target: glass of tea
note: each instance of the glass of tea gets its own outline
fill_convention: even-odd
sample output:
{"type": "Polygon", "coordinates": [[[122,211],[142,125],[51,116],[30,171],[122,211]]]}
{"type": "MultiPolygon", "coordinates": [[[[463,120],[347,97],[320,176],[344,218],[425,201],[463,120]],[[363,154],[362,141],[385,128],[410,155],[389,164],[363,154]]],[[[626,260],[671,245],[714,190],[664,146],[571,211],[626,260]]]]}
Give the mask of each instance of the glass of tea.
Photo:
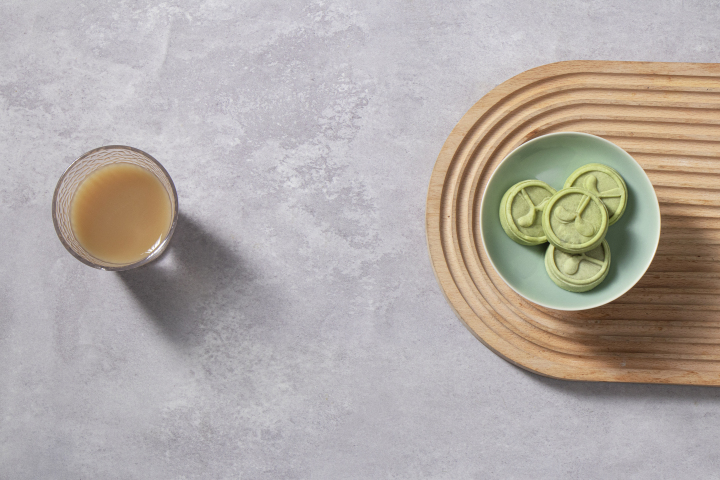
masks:
{"type": "Polygon", "coordinates": [[[165,168],[149,154],[133,147],[113,145],[97,148],[84,154],[71,164],[58,181],[53,198],[52,213],[55,229],[62,243],[71,254],[85,264],[99,269],[113,271],[128,270],[148,263],[159,257],[168,245],[176,226],[178,214],[178,198],[174,184],[165,168]]]}

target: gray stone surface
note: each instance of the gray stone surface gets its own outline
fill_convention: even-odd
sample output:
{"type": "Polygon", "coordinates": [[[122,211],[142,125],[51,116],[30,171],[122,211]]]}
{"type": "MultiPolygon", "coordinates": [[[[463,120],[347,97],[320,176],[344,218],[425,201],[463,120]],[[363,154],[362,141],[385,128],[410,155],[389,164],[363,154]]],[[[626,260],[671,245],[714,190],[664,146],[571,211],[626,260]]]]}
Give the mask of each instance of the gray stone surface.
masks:
{"type": "Polygon", "coordinates": [[[430,173],[445,138],[468,108],[495,85],[531,67],[562,60],[583,59],[714,62],[720,58],[720,5],[703,0],[626,2],[254,1],[86,2],[82,1],[3,1],[0,14],[0,248],[0,479],[474,479],[717,478],[720,388],[574,383],[538,378],[503,361],[478,342],[455,317],[437,285],[428,258],[424,230],[424,204],[430,173]],[[119,275],[90,269],[69,256],[55,236],[50,215],[52,189],[66,166],[84,151],[105,144],[128,144],[147,151],[164,163],[177,184],[182,214],[171,251],[152,267],[119,275]]]}

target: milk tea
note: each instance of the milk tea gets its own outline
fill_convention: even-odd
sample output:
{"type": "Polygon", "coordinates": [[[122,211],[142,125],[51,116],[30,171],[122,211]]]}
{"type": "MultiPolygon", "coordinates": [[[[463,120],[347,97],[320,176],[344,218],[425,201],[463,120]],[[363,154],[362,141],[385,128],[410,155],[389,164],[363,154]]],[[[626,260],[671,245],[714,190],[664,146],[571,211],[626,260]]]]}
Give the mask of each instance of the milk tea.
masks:
{"type": "Polygon", "coordinates": [[[144,258],[160,244],[170,228],[172,220],[172,209],[170,199],[163,185],[153,173],[141,167],[127,163],[117,163],[105,166],[91,173],[79,186],[72,200],[70,220],[75,236],[84,249],[94,257],[110,263],[127,264],[136,262],[144,258]]]}

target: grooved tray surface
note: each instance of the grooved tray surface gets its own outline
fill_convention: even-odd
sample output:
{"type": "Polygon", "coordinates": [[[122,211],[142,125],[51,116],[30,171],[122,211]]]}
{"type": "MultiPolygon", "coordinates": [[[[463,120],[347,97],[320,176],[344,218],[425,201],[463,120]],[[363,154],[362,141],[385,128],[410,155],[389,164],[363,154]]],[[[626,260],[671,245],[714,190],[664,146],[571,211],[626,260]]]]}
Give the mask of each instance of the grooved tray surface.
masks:
{"type": "Polygon", "coordinates": [[[509,361],[540,374],[565,379],[604,381],[720,385],[720,64],[698,64],[578,61],[545,65],[520,74],[493,89],[467,112],[446,140],[433,171],[427,199],[426,230],[433,267],[446,297],[462,321],[484,344],[509,361]],[[641,164],[653,184],[661,207],[662,231],[658,252],[647,273],[631,291],[606,306],[579,312],[561,312],[537,306],[512,291],[495,272],[481,244],[479,218],[480,201],[488,179],[501,160],[516,147],[539,135],[564,131],[584,132],[603,137],[623,148],[641,164]]]}

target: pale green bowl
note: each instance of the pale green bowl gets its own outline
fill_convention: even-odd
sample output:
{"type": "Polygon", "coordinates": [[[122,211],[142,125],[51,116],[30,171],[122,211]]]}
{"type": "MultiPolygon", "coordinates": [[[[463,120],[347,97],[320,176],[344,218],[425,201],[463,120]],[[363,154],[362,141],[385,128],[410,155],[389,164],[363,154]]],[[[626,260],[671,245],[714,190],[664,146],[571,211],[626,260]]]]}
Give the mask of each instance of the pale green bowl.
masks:
{"type": "Polygon", "coordinates": [[[647,270],[656,252],[660,236],[661,224],[659,205],[653,186],[640,165],[626,152],[611,142],[590,134],[571,132],[562,132],[538,137],[518,147],[505,158],[492,175],[482,198],[480,218],[482,242],[495,270],[514,291],[536,304],[558,310],[584,310],[600,306],[618,298],[635,285],[647,270]],[[501,199],[506,190],[519,181],[530,179],[542,180],[558,190],[562,188],[567,177],[579,167],[591,163],[601,163],[616,169],[624,179],[629,190],[626,211],[618,222],[609,227],[606,237],[612,254],[610,270],[604,282],[589,292],[577,293],[565,291],[554,284],[545,271],[544,256],[548,245],[526,246],[517,244],[506,235],[501,226],[498,213],[501,199]]]}

